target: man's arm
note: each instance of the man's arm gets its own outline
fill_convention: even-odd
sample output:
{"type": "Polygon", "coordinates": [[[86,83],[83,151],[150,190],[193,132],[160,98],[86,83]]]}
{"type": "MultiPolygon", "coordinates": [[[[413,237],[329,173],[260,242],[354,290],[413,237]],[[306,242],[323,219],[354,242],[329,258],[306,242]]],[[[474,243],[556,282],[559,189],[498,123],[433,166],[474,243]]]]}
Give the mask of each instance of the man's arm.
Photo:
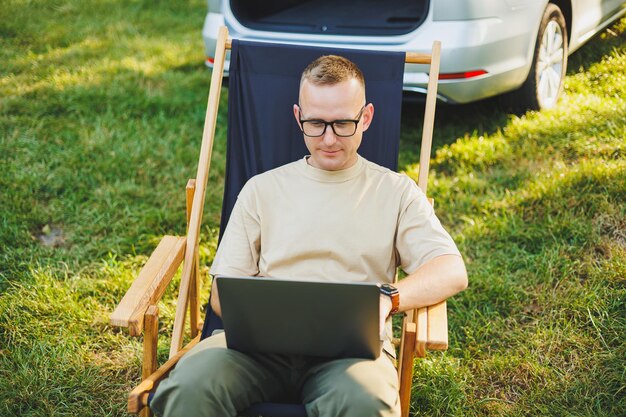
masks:
{"type": "Polygon", "coordinates": [[[214,277],[211,289],[210,305],[212,310],[218,317],[222,317],[217,282],[216,278],[220,276],[254,276],[259,274],[258,265],[260,253],[260,223],[258,218],[250,213],[257,213],[254,194],[255,190],[254,182],[250,179],[241,191],[233,208],[227,225],[217,250],[209,273],[214,277]]]}
{"type": "MultiPolygon", "coordinates": [[[[467,288],[468,280],[466,269],[462,258],[457,255],[442,255],[428,261],[415,271],[403,279],[394,284],[399,292],[400,298],[399,310],[400,312],[436,304],[450,297],[467,288]]],[[[387,296],[381,295],[380,313],[381,331],[384,327],[384,324],[392,308],[391,299],[387,296]]]]}
{"type": "Polygon", "coordinates": [[[221,307],[219,299],[218,287],[216,278],[218,277],[216,275],[211,286],[211,294],[210,301],[211,307],[213,311],[217,316],[221,318],[222,317],[221,312],[221,307]]]}

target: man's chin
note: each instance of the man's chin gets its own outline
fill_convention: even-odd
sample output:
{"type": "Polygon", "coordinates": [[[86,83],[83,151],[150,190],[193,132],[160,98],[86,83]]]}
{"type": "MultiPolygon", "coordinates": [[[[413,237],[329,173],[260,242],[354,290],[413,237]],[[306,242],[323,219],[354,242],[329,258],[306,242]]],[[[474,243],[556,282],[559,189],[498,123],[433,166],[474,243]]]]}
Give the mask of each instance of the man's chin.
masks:
{"type": "Polygon", "coordinates": [[[323,170],[332,171],[336,171],[346,169],[352,166],[356,162],[356,158],[354,158],[354,161],[350,161],[345,158],[345,154],[341,151],[334,153],[330,153],[317,154],[309,159],[309,164],[315,167],[323,170]]]}

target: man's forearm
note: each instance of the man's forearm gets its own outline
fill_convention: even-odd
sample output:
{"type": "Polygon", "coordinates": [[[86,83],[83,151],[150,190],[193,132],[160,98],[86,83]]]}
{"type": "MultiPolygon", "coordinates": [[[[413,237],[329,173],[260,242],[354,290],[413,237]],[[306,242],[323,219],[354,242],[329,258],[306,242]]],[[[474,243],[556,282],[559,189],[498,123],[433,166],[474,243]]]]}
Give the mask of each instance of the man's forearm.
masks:
{"type": "Polygon", "coordinates": [[[456,255],[443,255],[432,259],[423,265],[417,270],[395,284],[400,294],[400,302],[399,311],[403,311],[435,304],[444,300],[465,289],[468,284],[467,272],[463,261],[461,257],[456,255]]]}

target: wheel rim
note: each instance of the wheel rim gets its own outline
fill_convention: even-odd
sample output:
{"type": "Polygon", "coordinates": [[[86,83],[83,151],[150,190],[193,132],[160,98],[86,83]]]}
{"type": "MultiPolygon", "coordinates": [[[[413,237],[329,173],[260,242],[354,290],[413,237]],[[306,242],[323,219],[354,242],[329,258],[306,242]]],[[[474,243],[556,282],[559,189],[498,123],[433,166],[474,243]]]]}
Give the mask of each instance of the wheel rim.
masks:
{"type": "Polygon", "coordinates": [[[545,108],[549,108],[554,106],[558,97],[562,79],[564,59],[565,59],[564,52],[563,34],[560,25],[552,19],[547,25],[542,37],[537,66],[538,70],[538,78],[537,89],[538,97],[541,107],[545,108]]]}

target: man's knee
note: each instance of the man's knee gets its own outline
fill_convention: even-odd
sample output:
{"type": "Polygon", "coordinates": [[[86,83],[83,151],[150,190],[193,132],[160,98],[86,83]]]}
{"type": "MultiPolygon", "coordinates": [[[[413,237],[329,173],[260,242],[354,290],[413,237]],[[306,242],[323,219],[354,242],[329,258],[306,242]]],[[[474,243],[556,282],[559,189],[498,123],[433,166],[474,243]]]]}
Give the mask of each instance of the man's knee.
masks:
{"type": "Polygon", "coordinates": [[[310,387],[307,408],[310,417],[344,416],[349,417],[368,416],[395,417],[400,415],[397,376],[392,365],[389,371],[377,364],[364,362],[354,362],[356,363],[336,366],[323,372],[310,387]]]}
{"type": "Polygon", "coordinates": [[[181,389],[199,394],[203,392],[205,395],[209,395],[216,391],[222,391],[215,394],[223,394],[227,387],[234,385],[237,381],[238,372],[233,368],[239,368],[243,367],[233,357],[232,352],[222,348],[216,348],[206,352],[201,355],[194,355],[180,362],[172,373],[171,377],[176,379],[181,389]]]}
{"type": "Polygon", "coordinates": [[[339,387],[335,394],[335,401],[337,401],[337,415],[352,416],[395,416],[394,410],[397,406],[398,400],[396,391],[383,390],[381,391],[375,391],[371,389],[373,387],[366,387],[356,383],[351,385],[346,385],[339,387]]]}
{"type": "Polygon", "coordinates": [[[399,401],[397,396],[397,392],[373,392],[369,389],[358,384],[348,385],[344,383],[338,383],[335,388],[327,392],[321,397],[311,403],[307,404],[307,411],[310,417],[328,417],[333,416],[356,417],[370,416],[391,417],[395,417],[400,415],[399,408],[399,401]]]}
{"type": "Polygon", "coordinates": [[[192,355],[180,361],[169,377],[160,384],[151,403],[151,407],[158,415],[169,416],[234,415],[235,411],[232,399],[236,384],[235,377],[229,370],[232,364],[232,359],[226,349],[216,348],[199,355],[192,355]]]}

